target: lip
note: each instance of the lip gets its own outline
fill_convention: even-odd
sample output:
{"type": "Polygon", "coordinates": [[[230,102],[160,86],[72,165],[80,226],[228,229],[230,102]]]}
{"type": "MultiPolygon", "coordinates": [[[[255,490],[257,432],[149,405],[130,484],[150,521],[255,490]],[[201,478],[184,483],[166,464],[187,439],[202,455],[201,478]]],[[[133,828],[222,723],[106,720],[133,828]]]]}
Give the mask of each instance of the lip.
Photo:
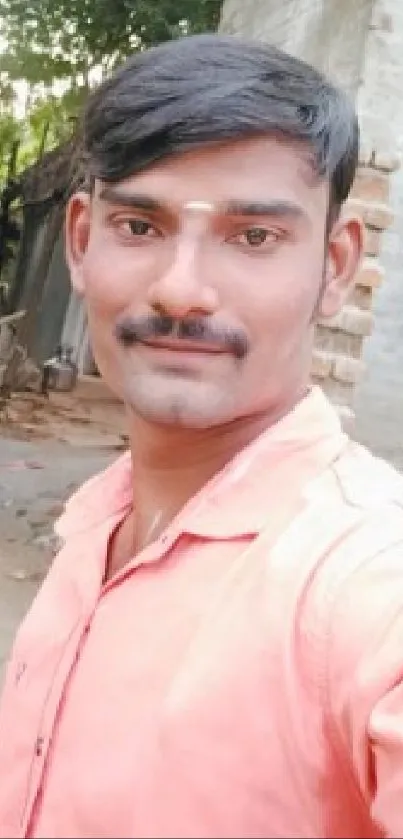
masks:
{"type": "Polygon", "coordinates": [[[221,346],[193,341],[187,341],[186,339],[176,340],[168,339],[145,340],[140,343],[144,346],[156,350],[168,351],[174,353],[192,355],[221,355],[229,352],[221,346]]]}

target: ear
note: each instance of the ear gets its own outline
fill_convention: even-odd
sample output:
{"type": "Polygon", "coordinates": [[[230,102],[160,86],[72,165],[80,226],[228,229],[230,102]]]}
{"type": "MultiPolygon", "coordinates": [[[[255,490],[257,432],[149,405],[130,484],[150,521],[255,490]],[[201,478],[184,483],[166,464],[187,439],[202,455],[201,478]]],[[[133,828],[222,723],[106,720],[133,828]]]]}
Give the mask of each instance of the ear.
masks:
{"type": "Polygon", "coordinates": [[[74,289],[80,295],[84,294],[85,286],[83,275],[83,264],[89,241],[90,229],[91,197],[89,193],[81,191],[74,194],[70,199],[67,206],[65,228],[65,247],[66,259],[69,267],[71,280],[74,289]]]}
{"type": "Polygon", "coordinates": [[[337,314],[343,306],[353,285],[363,255],[364,239],[364,226],[360,216],[344,213],[335,223],[329,234],[323,291],[319,309],[320,315],[325,318],[330,318],[337,314]]]}

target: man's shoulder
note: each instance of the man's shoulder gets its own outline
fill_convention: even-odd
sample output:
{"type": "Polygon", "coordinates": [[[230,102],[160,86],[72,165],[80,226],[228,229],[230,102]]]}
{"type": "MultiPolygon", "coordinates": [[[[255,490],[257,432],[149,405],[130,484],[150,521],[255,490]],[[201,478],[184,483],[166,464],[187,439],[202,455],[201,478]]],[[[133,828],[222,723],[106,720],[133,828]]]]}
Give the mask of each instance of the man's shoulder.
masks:
{"type": "Polygon", "coordinates": [[[395,577],[396,556],[400,556],[399,585],[403,587],[403,477],[391,466],[352,441],[349,441],[333,462],[304,488],[305,505],[280,540],[278,547],[282,559],[301,570],[302,576],[309,577],[315,591],[319,592],[318,599],[327,613],[331,598],[353,579],[360,579],[360,585],[372,587],[373,574],[379,573],[387,579],[395,577]]]}
{"type": "Polygon", "coordinates": [[[403,476],[385,461],[373,455],[365,448],[351,441],[326,471],[307,490],[307,504],[282,548],[281,557],[292,556],[296,582],[296,592],[299,598],[302,584],[305,592],[303,620],[306,632],[314,637],[318,634],[330,644],[337,643],[337,649],[352,650],[358,658],[373,632],[382,632],[398,611],[402,612],[403,596],[403,476]],[[302,569],[300,589],[297,576],[298,567],[302,569]]]}
{"type": "Polygon", "coordinates": [[[358,612],[353,606],[352,615],[360,613],[359,603],[367,598],[371,599],[375,590],[386,592],[385,603],[390,599],[390,588],[400,590],[400,599],[403,594],[403,476],[384,460],[373,455],[365,448],[351,441],[313,488],[307,509],[305,525],[311,524],[311,540],[316,544],[312,554],[316,557],[316,587],[320,594],[318,598],[327,614],[330,609],[330,602],[344,592],[342,599],[348,595],[349,602],[357,605],[358,612]],[[358,591],[360,596],[352,595],[358,591]]]}
{"type": "Polygon", "coordinates": [[[370,512],[382,509],[391,504],[400,508],[403,515],[403,476],[389,463],[373,454],[365,447],[350,440],[349,444],[331,466],[331,470],[341,497],[347,505],[370,512]]]}
{"type": "Polygon", "coordinates": [[[384,460],[374,455],[367,449],[351,440],[347,440],[346,444],[329,464],[312,479],[308,481],[303,490],[305,505],[295,524],[301,523],[301,530],[314,542],[328,544],[331,531],[333,535],[333,547],[324,551],[328,557],[341,552],[345,553],[347,545],[354,545],[354,552],[357,557],[371,556],[376,545],[395,544],[400,538],[403,546],[403,476],[391,465],[384,460]]]}
{"type": "Polygon", "coordinates": [[[326,630],[328,659],[327,663],[335,713],[340,717],[340,703],[351,697],[358,699],[369,714],[380,697],[388,692],[402,678],[401,645],[403,620],[403,476],[387,462],[373,455],[364,447],[352,444],[332,467],[346,511],[351,514],[352,525],[335,546],[318,577],[317,600],[326,630]]]}

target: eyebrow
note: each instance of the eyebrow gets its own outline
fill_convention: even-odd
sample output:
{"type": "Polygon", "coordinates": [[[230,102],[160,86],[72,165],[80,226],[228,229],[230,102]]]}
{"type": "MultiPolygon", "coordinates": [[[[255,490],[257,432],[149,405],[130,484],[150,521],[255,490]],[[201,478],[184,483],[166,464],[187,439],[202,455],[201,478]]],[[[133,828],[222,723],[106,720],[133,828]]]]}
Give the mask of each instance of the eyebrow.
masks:
{"type": "MultiPolygon", "coordinates": [[[[285,200],[261,201],[247,201],[234,199],[217,205],[217,212],[229,216],[237,216],[260,217],[264,216],[300,219],[306,217],[306,213],[302,206],[291,201],[285,200]]],[[[99,196],[100,200],[113,204],[129,208],[155,212],[173,212],[167,203],[142,193],[129,193],[112,186],[107,186],[102,189],[99,196]]]]}
{"type": "Polygon", "coordinates": [[[158,200],[144,194],[128,193],[113,187],[107,186],[102,189],[99,195],[100,200],[113,204],[135,209],[154,210],[160,210],[164,208],[164,204],[158,200]]]}
{"type": "Polygon", "coordinates": [[[285,217],[301,218],[306,215],[304,209],[299,205],[293,202],[284,200],[276,200],[264,202],[258,201],[251,202],[234,200],[227,203],[224,208],[225,214],[229,215],[285,217]]]}

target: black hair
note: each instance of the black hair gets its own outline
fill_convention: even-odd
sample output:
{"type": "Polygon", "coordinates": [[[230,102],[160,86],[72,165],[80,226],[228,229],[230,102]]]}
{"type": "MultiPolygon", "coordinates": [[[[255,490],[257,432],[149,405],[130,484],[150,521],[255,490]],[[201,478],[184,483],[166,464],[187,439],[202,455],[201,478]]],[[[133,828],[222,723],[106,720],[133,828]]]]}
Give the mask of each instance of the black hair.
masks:
{"type": "Polygon", "coordinates": [[[90,96],[83,117],[83,146],[89,180],[100,179],[106,182],[117,182],[163,158],[214,142],[264,134],[273,134],[304,143],[311,153],[314,168],[318,175],[329,178],[330,187],[330,214],[335,216],[348,194],[354,178],[358,160],[359,130],[354,106],[345,93],[334,86],[311,66],[270,45],[245,40],[232,36],[211,34],[185,37],[135,54],[90,96]]]}

